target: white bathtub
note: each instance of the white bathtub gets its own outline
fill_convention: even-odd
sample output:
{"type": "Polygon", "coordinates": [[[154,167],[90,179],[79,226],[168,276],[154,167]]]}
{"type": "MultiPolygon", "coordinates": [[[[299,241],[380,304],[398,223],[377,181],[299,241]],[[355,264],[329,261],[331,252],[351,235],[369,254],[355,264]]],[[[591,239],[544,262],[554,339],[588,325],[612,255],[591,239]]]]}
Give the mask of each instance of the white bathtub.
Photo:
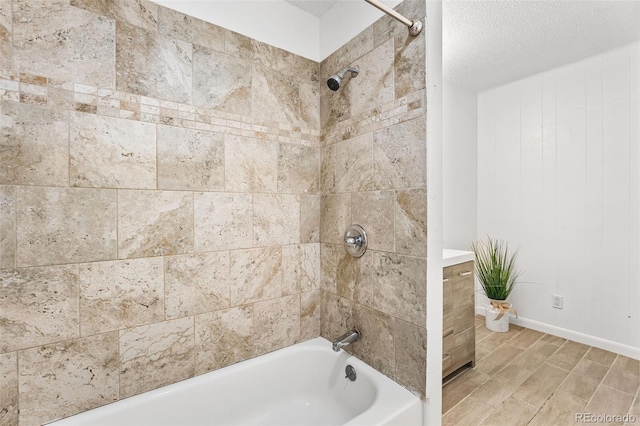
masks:
{"type": "Polygon", "coordinates": [[[111,404],[52,423],[57,426],[76,425],[90,426],[159,425],[365,425],[420,425],[422,420],[421,403],[418,397],[356,358],[343,351],[336,353],[332,351],[330,342],[322,338],[316,338],[311,340],[250,360],[111,404]],[[345,368],[349,364],[355,368],[357,379],[352,382],[345,378],[345,368]]]}

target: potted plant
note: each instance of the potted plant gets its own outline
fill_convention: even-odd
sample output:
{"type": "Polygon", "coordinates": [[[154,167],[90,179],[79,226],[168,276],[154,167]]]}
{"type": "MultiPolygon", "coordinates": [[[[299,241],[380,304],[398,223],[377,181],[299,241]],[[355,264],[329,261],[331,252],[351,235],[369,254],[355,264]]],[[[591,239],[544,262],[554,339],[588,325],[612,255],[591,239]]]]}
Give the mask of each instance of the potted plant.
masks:
{"type": "Polygon", "coordinates": [[[509,328],[509,319],[508,312],[513,312],[517,319],[517,313],[507,301],[521,273],[515,269],[515,263],[518,253],[517,249],[513,254],[509,254],[508,246],[506,242],[487,237],[487,242],[479,241],[470,244],[475,255],[475,273],[485,294],[490,299],[490,305],[487,305],[485,319],[487,329],[498,332],[506,332],[509,328]]]}

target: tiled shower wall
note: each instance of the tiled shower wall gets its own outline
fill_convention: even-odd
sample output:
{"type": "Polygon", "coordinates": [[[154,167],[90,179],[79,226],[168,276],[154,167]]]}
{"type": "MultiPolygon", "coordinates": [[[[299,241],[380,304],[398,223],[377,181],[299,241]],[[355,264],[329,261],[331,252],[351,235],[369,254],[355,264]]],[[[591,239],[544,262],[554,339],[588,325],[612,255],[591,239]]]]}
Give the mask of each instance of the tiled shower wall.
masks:
{"type": "MultiPolygon", "coordinates": [[[[322,140],[320,186],[322,191],[321,214],[321,330],[324,337],[332,340],[354,326],[362,332],[362,339],[347,349],[380,371],[421,396],[425,395],[426,339],[426,227],[425,31],[415,38],[410,36],[404,26],[385,16],[322,62],[319,75],[327,77],[347,65],[357,65],[361,72],[356,78],[346,79],[338,93],[324,88],[320,91],[322,140]],[[369,238],[369,249],[362,258],[355,259],[346,254],[342,245],[342,234],[352,222],[363,226],[369,238]]],[[[406,0],[396,8],[411,20],[425,17],[425,1],[406,0]]]]}
{"type": "Polygon", "coordinates": [[[80,412],[317,336],[320,332],[320,186],[319,64],[145,1],[59,0],[0,0],[0,425],[35,425],[80,412]]]}

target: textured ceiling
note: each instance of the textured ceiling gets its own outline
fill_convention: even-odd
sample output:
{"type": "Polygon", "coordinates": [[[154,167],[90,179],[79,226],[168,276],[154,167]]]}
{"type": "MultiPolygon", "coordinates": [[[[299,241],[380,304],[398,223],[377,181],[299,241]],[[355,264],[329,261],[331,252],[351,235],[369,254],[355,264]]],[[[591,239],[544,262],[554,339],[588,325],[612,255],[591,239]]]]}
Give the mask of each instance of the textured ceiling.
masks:
{"type": "Polygon", "coordinates": [[[289,3],[319,18],[338,1],[336,0],[285,0],[285,2],[289,3]]]}
{"type": "Polygon", "coordinates": [[[457,85],[475,91],[480,91],[595,55],[614,48],[640,40],[640,0],[628,1],[496,1],[463,1],[443,0],[443,66],[444,78],[457,85]]]}

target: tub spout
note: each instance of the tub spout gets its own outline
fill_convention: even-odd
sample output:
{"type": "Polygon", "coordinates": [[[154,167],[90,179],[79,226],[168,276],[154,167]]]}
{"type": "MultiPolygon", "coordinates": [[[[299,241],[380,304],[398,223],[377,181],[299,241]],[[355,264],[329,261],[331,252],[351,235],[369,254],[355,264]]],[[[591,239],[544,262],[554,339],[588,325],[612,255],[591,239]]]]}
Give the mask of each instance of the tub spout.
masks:
{"type": "Polygon", "coordinates": [[[360,335],[359,330],[353,329],[336,339],[333,343],[332,347],[333,351],[338,352],[344,347],[356,342],[360,339],[360,335]]]}

